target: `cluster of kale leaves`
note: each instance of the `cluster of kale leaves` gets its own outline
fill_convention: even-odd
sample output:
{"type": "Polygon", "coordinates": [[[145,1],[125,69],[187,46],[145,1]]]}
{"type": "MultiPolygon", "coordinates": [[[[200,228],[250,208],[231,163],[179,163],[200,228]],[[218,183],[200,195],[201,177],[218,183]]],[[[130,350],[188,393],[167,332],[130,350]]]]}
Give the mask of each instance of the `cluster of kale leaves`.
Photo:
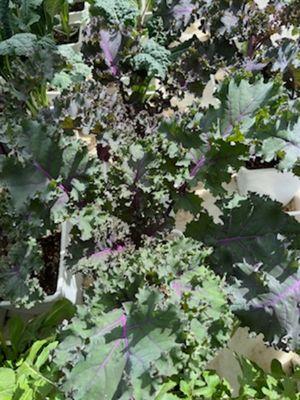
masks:
{"type": "Polygon", "coordinates": [[[92,390],[98,393],[102,386],[116,400],[120,394],[137,397],[146,388],[150,399],[160,383],[179,373],[192,378],[202,360],[204,364],[228,338],[233,322],[231,311],[239,318],[240,323],[265,336],[266,341],[286,349],[299,349],[300,341],[298,257],[300,224],[282,210],[282,205],[256,193],[243,197],[228,192],[225,185],[231,181],[233,173],[252,159],[272,160],[278,169],[299,173],[300,141],[299,98],[299,40],[296,27],[299,22],[299,1],[262,1],[159,0],[142,11],[134,2],[117,0],[110,3],[99,0],[90,3],[91,20],[86,30],[82,50],[85,61],[92,71],[92,79],[75,84],[55,101],[53,106],[46,106],[45,91],[48,83],[65,64],[50,35],[37,29],[41,16],[19,28],[13,36],[9,30],[18,19],[9,20],[1,9],[1,65],[0,120],[1,240],[7,244],[0,251],[0,297],[28,306],[45,296],[37,279],[43,267],[39,239],[57,231],[66,219],[72,223],[67,261],[68,268],[85,276],[86,300],[90,306],[72,326],[57,354],[57,363],[67,371],[66,393],[77,393],[75,399],[84,398],[92,390]],[[221,214],[218,220],[209,215],[195,189],[200,182],[216,197],[221,214]],[[179,233],[176,222],[178,214],[184,211],[189,218],[185,231],[179,233]],[[118,372],[109,389],[104,384],[105,367],[118,372]],[[97,370],[101,376],[92,389],[88,383],[90,368],[97,370]],[[208,102],[203,93],[215,83],[215,90],[208,102]],[[112,351],[116,354],[108,360],[104,356],[112,351]],[[83,362],[83,354],[90,354],[83,362]]]}

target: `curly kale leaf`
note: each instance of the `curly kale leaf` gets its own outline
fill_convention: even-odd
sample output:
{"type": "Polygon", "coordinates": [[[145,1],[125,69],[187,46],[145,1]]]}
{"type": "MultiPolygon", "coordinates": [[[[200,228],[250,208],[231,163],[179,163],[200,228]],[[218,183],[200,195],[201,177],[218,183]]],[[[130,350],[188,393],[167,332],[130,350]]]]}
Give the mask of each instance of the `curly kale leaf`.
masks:
{"type": "Polygon", "coordinates": [[[241,132],[246,136],[251,127],[254,125],[256,113],[267,104],[276,96],[279,94],[279,85],[272,81],[265,83],[262,79],[252,83],[244,79],[240,81],[233,78],[223,84],[217,97],[220,101],[219,108],[210,110],[201,122],[203,131],[206,131],[215,126],[218,134],[225,139],[234,133],[234,128],[238,127],[241,132]]]}
{"type": "MultiPolygon", "coordinates": [[[[21,241],[11,245],[6,256],[2,256],[0,260],[0,276],[1,280],[0,287],[0,298],[11,301],[15,304],[29,307],[33,305],[34,303],[43,299],[45,295],[40,285],[36,276],[42,269],[44,265],[39,246],[33,238],[27,238],[23,236],[21,241]]],[[[11,236],[10,240],[14,240],[11,236]]],[[[3,243],[4,238],[1,238],[3,243]]]]}
{"type": "Polygon", "coordinates": [[[138,249],[127,245],[117,249],[110,249],[106,253],[103,251],[82,259],[78,264],[80,272],[93,275],[94,286],[90,289],[88,301],[91,305],[97,303],[99,309],[108,310],[113,309],[116,303],[121,304],[128,300],[134,301],[141,287],[156,289],[165,294],[164,304],[178,304],[178,313],[182,327],[186,333],[186,339],[193,350],[189,357],[184,356],[187,375],[201,363],[205,364],[226,339],[228,327],[231,323],[231,317],[227,310],[227,301],[223,291],[223,284],[206,266],[206,259],[211,253],[210,249],[205,248],[194,241],[181,237],[176,237],[175,233],[171,233],[169,241],[149,239],[144,241],[142,246],[138,249]],[[203,347],[203,341],[211,334],[208,347],[203,347]],[[201,312],[201,304],[206,304],[206,310],[205,314],[201,312]],[[223,312],[225,316],[220,324],[217,319],[223,312]],[[121,282],[119,276],[124,276],[121,282]],[[106,269],[109,262],[110,268],[106,269]]]}
{"type": "Polygon", "coordinates": [[[264,140],[262,144],[261,151],[264,158],[268,161],[275,159],[280,155],[281,160],[279,164],[279,168],[286,170],[293,169],[294,165],[299,161],[300,157],[300,139],[299,135],[300,127],[300,118],[294,123],[290,123],[286,129],[280,128],[279,120],[277,123],[277,131],[275,126],[275,130],[270,133],[270,137],[264,140]]]}
{"type": "MultiPolygon", "coordinates": [[[[299,16],[299,5],[297,1],[290,2],[278,1],[275,6],[271,1],[265,9],[260,9],[255,2],[246,0],[241,2],[225,1],[218,2],[208,1],[198,2],[199,11],[196,7],[195,21],[189,26],[180,38],[182,42],[178,59],[172,64],[169,81],[165,91],[178,95],[184,95],[187,91],[197,96],[201,96],[206,83],[210,80],[211,74],[217,74],[221,71],[228,73],[238,70],[252,71],[254,75],[263,75],[265,80],[269,81],[279,71],[291,93],[297,91],[297,84],[290,79],[293,69],[300,62],[296,59],[299,52],[299,42],[296,35],[291,39],[279,38],[284,30],[291,32],[298,26],[299,16]],[[279,40],[274,39],[278,36],[279,40]]],[[[153,27],[149,28],[151,35],[162,43],[168,43],[169,33],[164,33],[162,19],[155,23],[150,21],[153,27]]],[[[176,45],[173,52],[177,52],[176,45]]]]}
{"type": "MultiPolygon", "coordinates": [[[[228,291],[234,313],[238,316],[244,326],[250,327],[253,331],[264,334],[267,341],[280,347],[299,348],[299,278],[297,270],[299,262],[295,255],[290,256],[287,249],[299,248],[299,223],[281,210],[281,205],[266,198],[251,194],[248,199],[238,200],[234,199],[222,209],[221,224],[214,224],[212,218],[205,214],[201,214],[198,218],[187,226],[186,234],[214,248],[210,259],[213,269],[222,276],[226,273],[228,282],[233,284],[228,291]]],[[[222,202],[216,202],[220,206],[222,202]]]]}
{"type": "Polygon", "coordinates": [[[221,271],[225,271],[230,274],[234,274],[233,264],[245,260],[250,263],[254,264],[262,262],[274,266],[285,258],[285,248],[291,244],[299,246],[297,239],[300,231],[300,225],[295,219],[284,212],[280,203],[273,201],[266,197],[261,197],[252,193],[248,198],[237,201],[226,203],[217,202],[223,212],[220,224],[215,224],[210,216],[204,213],[200,215],[198,219],[190,223],[187,227],[186,234],[214,248],[214,258],[216,267],[221,271]],[[286,238],[280,237],[279,234],[286,238]]]}
{"type": "Polygon", "coordinates": [[[93,393],[101,391],[102,396],[111,399],[123,395],[122,398],[151,399],[157,394],[161,381],[176,374],[179,380],[184,379],[189,380],[199,369],[199,363],[204,366],[218,348],[226,342],[233,322],[228,306],[222,282],[203,263],[210,251],[199,246],[196,242],[180,237],[169,242],[148,240],[140,250],[126,249],[122,252],[113,252],[103,259],[90,256],[81,264],[82,268],[93,268],[94,273],[103,279],[94,279],[95,287],[88,306],[82,313],[86,318],[75,319],[68,329],[71,337],[66,337],[56,352],[56,363],[66,371],[64,389],[66,393],[74,393],[76,399],[93,397],[93,393]],[[94,377],[92,387],[89,379],[91,372],[94,377]],[[74,345],[79,350],[74,352],[74,345]],[[127,298],[131,303],[123,301],[127,298]],[[79,386],[78,379],[83,383],[79,386]],[[113,368],[115,373],[111,375],[113,368]]]}
{"type": "Polygon", "coordinates": [[[142,47],[140,52],[132,58],[132,62],[134,70],[145,70],[150,77],[155,77],[164,78],[168,70],[168,66],[170,65],[170,51],[163,46],[162,46],[153,39],[149,39],[142,47]]]}
{"type": "Polygon", "coordinates": [[[38,40],[37,36],[31,33],[18,33],[0,43],[0,55],[5,56],[3,55],[28,56],[32,55],[34,51],[38,44],[38,40]]]}
{"type": "MultiPolygon", "coordinates": [[[[96,200],[95,204],[99,210],[99,214],[109,214],[121,220],[130,226],[131,238],[137,245],[141,240],[143,235],[151,236],[163,231],[174,224],[174,216],[172,212],[177,195],[181,188],[190,177],[189,169],[190,161],[187,157],[187,150],[167,139],[165,135],[157,132],[157,121],[149,118],[151,125],[145,127],[144,112],[134,120],[127,119],[119,120],[117,114],[113,114],[114,120],[108,121],[103,114],[107,127],[98,136],[97,148],[99,160],[99,167],[93,175],[95,199],[101,199],[101,204],[96,200]]],[[[107,109],[109,116],[112,110],[107,109]]]]}
{"type": "Polygon", "coordinates": [[[169,376],[176,371],[170,363],[170,353],[174,351],[179,347],[176,343],[175,333],[178,328],[178,320],[176,316],[176,307],[171,306],[164,310],[157,308],[161,296],[157,292],[144,292],[139,295],[139,303],[126,304],[123,309],[116,310],[104,315],[99,315],[89,321],[89,329],[87,325],[80,333],[80,325],[78,326],[75,319],[70,328],[70,335],[58,346],[55,362],[62,367],[71,362],[75,364],[71,370],[66,372],[66,377],[63,389],[67,396],[72,393],[75,400],[86,399],[94,399],[96,395],[106,399],[121,398],[129,398],[134,395],[135,399],[151,399],[155,391],[155,382],[153,378],[156,374],[169,376]],[[77,358],[70,344],[77,342],[77,349],[82,348],[87,356],[82,355],[77,358]],[[164,370],[159,368],[165,364],[164,370]]]}
{"type": "Polygon", "coordinates": [[[294,350],[299,348],[300,342],[299,336],[300,326],[299,312],[300,290],[299,260],[293,255],[286,255],[286,260],[271,268],[267,265],[259,267],[245,263],[236,265],[237,275],[236,283],[230,288],[229,292],[233,305],[233,311],[239,318],[243,326],[249,327],[251,331],[263,334],[266,341],[270,343],[286,350],[294,350]]]}
{"type": "Polygon", "coordinates": [[[52,191],[52,196],[57,197],[57,188],[60,194],[70,194],[73,182],[87,177],[87,172],[91,164],[88,155],[87,149],[78,142],[74,140],[69,142],[63,137],[61,129],[56,125],[50,125],[45,121],[38,121],[34,120],[30,121],[22,120],[15,150],[18,150],[17,155],[1,155],[0,178],[3,185],[10,193],[17,210],[22,209],[32,199],[49,195],[52,191]],[[17,156],[21,154],[22,158],[17,156]]]}
{"type": "Polygon", "coordinates": [[[179,37],[183,29],[187,27],[196,14],[198,8],[198,4],[192,0],[176,0],[171,2],[167,0],[160,0],[155,2],[154,1],[153,11],[151,17],[147,23],[147,27],[151,37],[155,38],[166,45],[170,44],[171,41],[179,37]]]}
{"type": "Polygon", "coordinates": [[[299,62],[299,54],[300,48],[296,46],[294,40],[283,39],[279,45],[270,51],[269,57],[271,57],[275,60],[272,67],[272,71],[279,71],[283,73],[288,70],[292,66],[299,67],[300,63],[299,62]]]}
{"type": "Polygon", "coordinates": [[[92,6],[90,11],[93,16],[100,16],[104,17],[107,23],[112,24],[123,24],[126,26],[133,26],[136,24],[137,18],[139,15],[139,11],[137,6],[137,2],[133,0],[95,0],[92,6]]]}

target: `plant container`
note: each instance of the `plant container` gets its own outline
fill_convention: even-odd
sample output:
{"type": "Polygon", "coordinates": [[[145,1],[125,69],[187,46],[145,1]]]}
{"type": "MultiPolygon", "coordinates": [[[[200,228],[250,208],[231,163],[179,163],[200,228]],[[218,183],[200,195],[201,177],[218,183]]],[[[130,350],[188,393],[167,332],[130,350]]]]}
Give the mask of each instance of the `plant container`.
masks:
{"type": "Polygon", "coordinates": [[[56,29],[56,36],[60,35],[60,37],[55,37],[58,47],[68,47],[72,48],[76,53],[80,52],[82,42],[83,34],[83,27],[81,24],[77,24],[72,26],[75,28],[77,28],[76,29],[72,35],[67,39],[66,40],[61,26],[57,26],[56,29]]]}
{"type": "Polygon", "coordinates": [[[67,270],[65,264],[65,256],[66,250],[69,240],[69,233],[72,225],[68,222],[63,222],[61,232],[60,255],[58,278],[55,293],[46,296],[43,302],[37,304],[29,309],[23,308],[19,308],[11,304],[11,301],[0,301],[0,325],[2,325],[4,318],[6,318],[9,313],[19,314],[24,317],[37,315],[50,309],[54,302],[62,298],[66,298],[74,304],[81,303],[81,283],[82,279],[80,275],[76,275],[76,276],[67,270]]]}
{"type": "Polygon", "coordinates": [[[89,5],[87,2],[83,2],[77,1],[79,2],[74,2],[74,4],[78,4],[83,3],[83,9],[79,11],[70,11],[69,14],[69,24],[72,25],[80,24],[84,24],[88,21],[89,17],[89,5]]]}
{"type": "Polygon", "coordinates": [[[238,190],[241,195],[245,195],[248,191],[257,193],[261,195],[269,195],[272,199],[280,202],[285,205],[292,201],[295,195],[300,188],[300,178],[296,176],[291,172],[281,172],[274,168],[252,169],[247,169],[243,167],[237,172],[236,179],[238,190]]]}
{"type": "Polygon", "coordinates": [[[288,212],[289,215],[294,217],[299,223],[300,221],[300,190],[298,190],[293,199],[291,203],[291,210],[289,211],[288,212]]]}
{"type": "Polygon", "coordinates": [[[50,106],[52,105],[54,100],[59,96],[61,92],[58,90],[51,90],[47,91],[47,94],[48,102],[50,106]]]}
{"type": "MultiPolygon", "coordinates": [[[[79,11],[71,11],[69,14],[69,25],[74,28],[78,27],[78,35],[75,42],[59,44],[59,46],[65,46],[72,47],[76,52],[80,52],[82,42],[83,38],[83,31],[87,24],[89,20],[89,4],[86,2],[84,2],[84,6],[83,10],[79,11]]],[[[78,4],[82,2],[78,1],[73,4],[78,4]]],[[[58,24],[57,28],[61,28],[60,24],[59,26],[58,24]]]]}

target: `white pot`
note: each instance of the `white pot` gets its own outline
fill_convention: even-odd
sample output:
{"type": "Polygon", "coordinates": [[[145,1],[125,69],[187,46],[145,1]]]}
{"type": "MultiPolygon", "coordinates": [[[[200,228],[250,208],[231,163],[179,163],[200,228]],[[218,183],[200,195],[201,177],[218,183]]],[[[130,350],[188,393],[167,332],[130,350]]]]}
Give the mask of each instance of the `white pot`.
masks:
{"type": "Polygon", "coordinates": [[[74,11],[69,13],[69,24],[71,25],[78,24],[82,24],[86,25],[89,19],[89,4],[86,2],[84,2],[84,9],[81,11],[74,11]]]}
{"type": "MultiPolygon", "coordinates": [[[[80,11],[75,11],[69,12],[69,25],[86,25],[89,19],[89,4],[86,2],[84,2],[84,9],[80,11]]],[[[60,16],[58,14],[57,18],[59,22],[60,20],[60,16]]]]}
{"type": "Polygon", "coordinates": [[[81,47],[83,39],[83,30],[84,28],[81,24],[79,27],[79,34],[77,42],[71,43],[57,45],[61,48],[66,47],[72,48],[75,52],[79,53],[81,51],[81,47]]]}
{"type": "Polygon", "coordinates": [[[53,90],[51,91],[47,91],[48,102],[51,106],[53,103],[54,99],[60,95],[60,91],[58,90],[53,90]]]}
{"type": "Polygon", "coordinates": [[[288,204],[294,197],[297,192],[300,188],[300,178],[296,176],[291,172],[280,172],[274,168],[258,169],[249,170],[243,167],[242,167],[236,175],[236,179],[238,190],[241,195],[245,195],[248,191],[257,193],[261,195],[269,195],[272,199],[280,202],[284,205],[288,204]]]}
{"type": "Polygon", "coordinates": [[[300,190],[298,190],[294,197],[292,202],[291,204],[293,211],[289,211],[288,214],[292,216],[299,222],[300,222],[300,190]]]}
{"type": "Polygon", "coordinates": [[[8,301],[1,301],[0,306],[1,314],[10,311],[24,315],[37,315],[50,309],[53,304],[59,299],[66,298],[74,304],[80,303],[82,297],[81,288],[82,290],[81,280],[81,276],[76,276],[66,269],[65,264],[65,256],[66,250],[69,240],[69,234],[71,226],[70,222],[64,222],[62,225],[61,237],[60,256],[59,271],[57,284],[55,293],[45,297],[44,301],[29,309],[15,307],[8,301]]]}

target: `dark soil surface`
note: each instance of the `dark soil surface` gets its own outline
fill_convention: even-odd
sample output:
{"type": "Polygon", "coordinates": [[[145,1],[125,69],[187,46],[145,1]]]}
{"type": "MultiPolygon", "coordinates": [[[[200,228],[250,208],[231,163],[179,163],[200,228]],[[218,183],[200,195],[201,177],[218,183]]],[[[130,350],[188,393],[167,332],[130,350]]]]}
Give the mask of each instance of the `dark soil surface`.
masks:
{"type": "Polygon", "coordinates": [[[39,274],[39,281],[41,286],[47,295],[54,294],[56,290],[58,277],[60,256],[60,245],[61,235],[62,234],[58,233],[51,236],[44,238],[40,239],[40,244],[42,248],[43,259],[45,267],[39,274]]]}
{"type": "Polygon", "coordinates": [[[8,255],[7,254],[7,250],[8,242],[6,237],[1,235],[0,238],[0,257],[8,255]]]}
{"type": "Polygon", "coordinates": [[[74,32],[72,32],[68,37],[64,32],[57,30],[54,31],[54,37],[55,41],[58,45],[61,44],[68,44],[75,43],[78,41],[79,37],[79,27],[77,27],[74,32]]]}
{"type": "MultiPolygon", "coordinates": [[[[38,279],[41,287],[48,296],[55,293],[57,286],[58,275],[59,271],[60,253],[61,233],[57,233],[55,234],[38,240],[42,250],[42,256],[44,263],[44,268],[39,272],[38,279]]],[[[0,257],[4,257],[7,256],[7,250],[9,243],[5,236],[0,235],[0,257]]]]}
{"type": "Polygon", "coordinates": [[[75,2],[74,4],[69,6],[69,12],[75,12],[84,10],[84,2],[75,2]]]}
{"type": "Polygon", "coordinates": [[[250,159],[250,160],[246,162],[246,168],[249,169],[260,169],[273,168],[277,166],[278,164],[278,160],[273,160],[270,162],[266,162],[259,157],[255,157],[257,158],[250,159]]]}

